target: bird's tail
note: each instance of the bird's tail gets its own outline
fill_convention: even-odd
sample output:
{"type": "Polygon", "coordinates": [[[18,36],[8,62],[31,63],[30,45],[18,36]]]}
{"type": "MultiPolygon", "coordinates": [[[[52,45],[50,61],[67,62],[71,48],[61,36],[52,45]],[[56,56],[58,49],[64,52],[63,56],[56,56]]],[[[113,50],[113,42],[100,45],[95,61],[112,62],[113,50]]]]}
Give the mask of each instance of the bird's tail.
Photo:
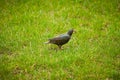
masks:
{"type": "Polygon", "coordinates": [[[45,42],[45,44],[49,44],[51,40],[49,38],[47,42],[45,42]]]}

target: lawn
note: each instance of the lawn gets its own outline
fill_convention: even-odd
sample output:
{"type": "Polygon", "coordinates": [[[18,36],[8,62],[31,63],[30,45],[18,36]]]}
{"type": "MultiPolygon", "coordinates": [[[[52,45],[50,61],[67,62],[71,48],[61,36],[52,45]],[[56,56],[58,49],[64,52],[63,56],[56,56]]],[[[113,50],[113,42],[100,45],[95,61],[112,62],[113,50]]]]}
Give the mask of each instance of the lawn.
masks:
{"type": "Polygon", "coordinates": [[[120,0],[0,0],[0,80],[120,80],[120,0]],[[48,39],[58,35],[66,32],[72,28],[77,32],[72,35],[71,40],[61,48],[64,48],[60,51],[57,46],[52,44],[44,44],[48,39]]]}

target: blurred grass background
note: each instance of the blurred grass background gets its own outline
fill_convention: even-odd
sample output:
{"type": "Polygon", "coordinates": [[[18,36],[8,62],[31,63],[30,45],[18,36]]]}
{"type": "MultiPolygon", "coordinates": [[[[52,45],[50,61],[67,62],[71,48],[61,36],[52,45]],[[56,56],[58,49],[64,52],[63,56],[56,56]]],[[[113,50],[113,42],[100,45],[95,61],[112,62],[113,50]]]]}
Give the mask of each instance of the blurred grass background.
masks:
{"type": "Polygon", "coordinates": [[[120,80],[120,22],[120,0],[0,0],[0,80],[58,80],[120,80]],[[69,43],[63,46],[64,50],[57,50],[58,47],[54,45],[48,45],[44,44],[48,39],[59,34],[66,32],[73,27],[76,31],[69,43]]]}

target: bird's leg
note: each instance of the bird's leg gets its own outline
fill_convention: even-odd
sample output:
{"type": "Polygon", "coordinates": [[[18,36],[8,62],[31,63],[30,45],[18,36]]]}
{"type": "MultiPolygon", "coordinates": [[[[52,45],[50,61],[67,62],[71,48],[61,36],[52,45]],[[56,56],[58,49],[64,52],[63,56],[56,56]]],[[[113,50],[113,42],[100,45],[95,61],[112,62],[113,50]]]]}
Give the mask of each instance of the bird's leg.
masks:
{"type": "Polygon", "coordinates": [[[62,45],[58,45],[59,49],[62,49],[62,45]]]}

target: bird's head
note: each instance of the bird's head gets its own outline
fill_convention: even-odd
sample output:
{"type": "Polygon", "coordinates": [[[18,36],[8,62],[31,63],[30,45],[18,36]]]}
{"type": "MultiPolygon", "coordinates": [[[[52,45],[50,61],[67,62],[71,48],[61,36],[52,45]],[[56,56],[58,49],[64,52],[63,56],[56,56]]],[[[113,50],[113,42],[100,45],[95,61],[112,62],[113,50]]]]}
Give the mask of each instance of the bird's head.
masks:
{"type": "Polygon", "coordinates": [[[68,31],[67,34],[71,36],[74,31],[73,29],[72,29],[68,31]]]}

